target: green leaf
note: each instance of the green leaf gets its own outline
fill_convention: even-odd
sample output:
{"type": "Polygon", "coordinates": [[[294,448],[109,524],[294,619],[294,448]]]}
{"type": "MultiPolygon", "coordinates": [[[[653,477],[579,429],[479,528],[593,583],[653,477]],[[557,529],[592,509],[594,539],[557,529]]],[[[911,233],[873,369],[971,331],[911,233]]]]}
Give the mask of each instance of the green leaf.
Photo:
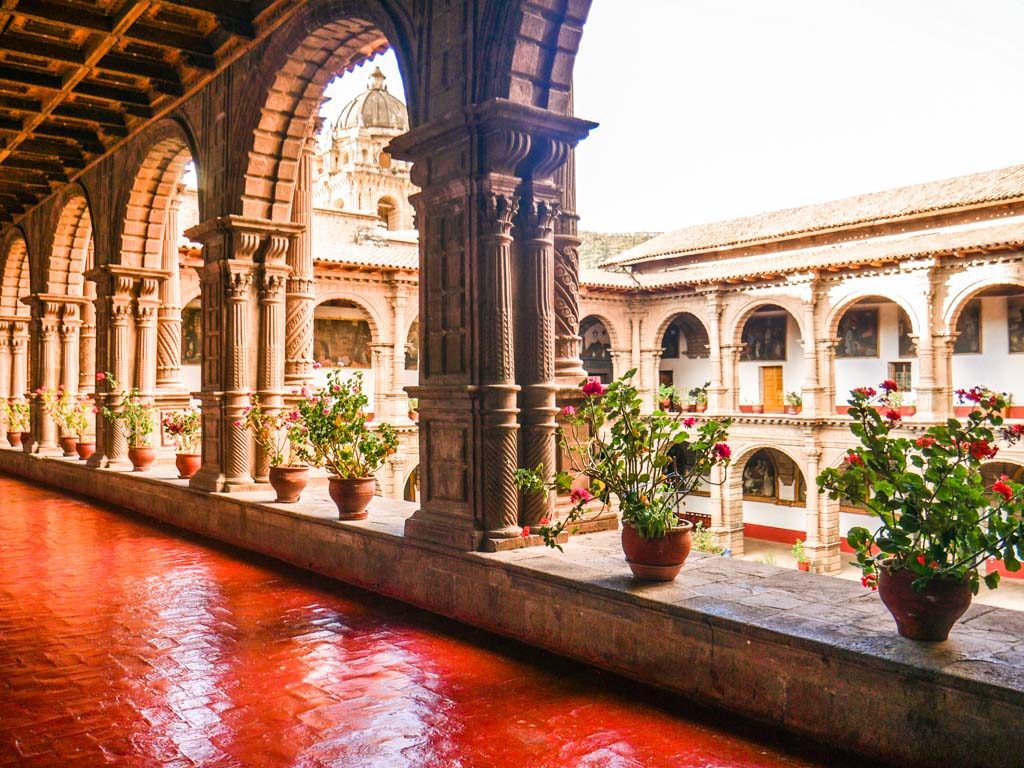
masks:
{"type": "Polygon", "coordinates": [[[999,584],[1001,575],[998,571],[994,571],[984,576],[984,581],[988,589],[996,589],[999,584]]]}

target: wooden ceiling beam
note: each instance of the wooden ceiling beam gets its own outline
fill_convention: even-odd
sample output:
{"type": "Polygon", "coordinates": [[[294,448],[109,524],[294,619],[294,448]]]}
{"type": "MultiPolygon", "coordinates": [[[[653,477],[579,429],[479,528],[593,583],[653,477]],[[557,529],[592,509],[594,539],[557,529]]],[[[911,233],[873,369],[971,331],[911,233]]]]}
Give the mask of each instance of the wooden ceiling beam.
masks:
{"type": "Polygon", "coordinates": [[[181,51],[189,65],[201,69],[212,71],[216,69],[217,63],[214,53],[215,49],[206,38],[147,24],[144,20],[140,20],[128,30],[124,38],[153,45],[170,46],[181,51]]]}
{"type": "Polygon", "coordinates": [[[166,0],[167,4],[205,12],[214,15],[219,25],[229,33],[250,39],[255,38],[255,30],[252,23],[252,16],[247,2],[243,2],[239,0],[166,0]]]}
{"type": "Polygon", "coordinates": [[[18,14],[41,20],[66,26],[78,27],[96,31],[110,33],[113,29],[113,24],[111,18],[105,14],[82,7],[76,8],[72,17],[69,13],[68,6],[46,0],[20,0],[14,10],[18,14]]]}
{"type": "Polygon", "coordinates": [[[85,151],[95,154],[104,152],[106,147],[95,132],[90,130],[51,123],[45,123],[34,128],[34,133],[55,137],[72,139],[85,151]]]}
{"type": "Polygon", "coordinates": [[[7,30],[0,38],[0,51],[4,51],[33,56],[78,65],[84,64],[85,53],[76,48],[59,44],[40,37],[21,35],[7,30]]]}
{"type": "Polygon", "coordinates": [[[8,62],[0,63],[0,80],[18,84],[32,85],[60,92],[62,85],[62,81],[60,77],[51,73],[12,65],[8,62]]]}
{"type": "Polygon", "coordinates": [[[179,76],[174,67],[168,63],[122,53],[110,52],[96,62],[96,67],[117,74],[125,74],[144,77],[148,78],[155,89],[167,94],[178,96],[185,92],[179,76]]]}

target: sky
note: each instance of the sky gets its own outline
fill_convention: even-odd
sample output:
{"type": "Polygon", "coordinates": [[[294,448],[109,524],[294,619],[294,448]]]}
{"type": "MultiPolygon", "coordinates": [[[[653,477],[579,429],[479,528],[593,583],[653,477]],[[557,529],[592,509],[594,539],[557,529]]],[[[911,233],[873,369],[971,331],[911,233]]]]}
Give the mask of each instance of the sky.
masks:
{"type": "MultiPolygon", "coordinates": [[[[581,229],[611,232],[654,231],[822,201],[1024,162],[1022,85],[1024,75],[1019,32],[1024,26],[1023,0],[773,0],[594,0],[575,66],[575,114],[601,124],[577,149],[577,194],[581,229]]],[[[389,53],[329,86],[325,114],[334,115],[363,88],[373,66],[381,65],[392,93],[403,96],[394,56],[389,53]]]]}

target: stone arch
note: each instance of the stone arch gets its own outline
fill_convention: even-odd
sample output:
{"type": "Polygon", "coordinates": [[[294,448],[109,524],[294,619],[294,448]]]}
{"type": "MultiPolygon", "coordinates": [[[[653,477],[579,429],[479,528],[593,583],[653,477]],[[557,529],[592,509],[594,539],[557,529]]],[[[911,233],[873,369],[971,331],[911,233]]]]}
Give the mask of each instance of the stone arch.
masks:
{"type": "MultiPolygon", "coordinates": [[[[164,223],[169,201],[181,180],[188,162],[198,163],[198,155],[187,130],[177,120],[167,119],[158,124],[149,136],[149,148],[134,171],[125,206],[125,213],[120,236],[120,263],[130,266],[160,269],[162,265],[162,244],[164,223]]],[[[200,194],[200,220],[203,219],[202,198],[200,194]]],[[[200,170],[197,164],[196,171],[201,180],[200,170]]]]}
{"type": "Polygon", "coordinates": [[[731,314],[735,319],[725,327],[731,328],[729,336],[732,345],[741,345],[745,325],[752,315],[759,310],[768,307],[775,306],[781,308],[794,320],[801,339],[814,338],[804,326],[803,315],[800,304],[791,297],[779,296],[752,299],[748,301],[731,314]]]}
{"type": "Polygon", "coordinates": [[[996,460],[983,463],[980,469],[986,488],[990,488],[992,483],[1005,473],[1011,480],[1017,482],[1024,482],[1024,462],[1005,460],[996,460]]]}
{"type": "Polygon", "coordinates": [[[699,316],[692,312],[687,310],[679,310],[664,318],[659,325],[655,338],[653,346],[664,346],[664,337],[672,326],[681,318],[692,318],[692,322],[695,327],[693,329],[698,337],[703,333],[702,338],[696,338],[694,340],[700,342],[706,339],[706,348],[710,353],[710,338],[707,326],[699,316]]]}
{"type": "Polygon", "coordinates": [[[620,345],[627,342],[628,334],[623,334],[605,314],[600,312],[590,311],[585,312],[581,311],[580,327],[582,327],[584,321],[592,318],[600,321],[604,326],[608,333],[612,350],[623,348],[620,345]]]}
{"type": "Polygon", "coordinates": [[[46,291],[52,294],[74,296],[83,296],[86,290],[84,272],[91,266],[93,225],[90,206],[85,191],[76,183],[69,187],[65,202],[59,207],[53,232],[51,254],[46,267],[46,291]]]}
{"type": "Polygon", "coordinates": [[[610,382],[614,375],[623,371],[616,371],[612,351],[616,349],[616,337],[610,323],[604,316],[594,313],[589,313],[580,320],[579,333],[581,339],[580,356],[582,366],[589,376],[599,377],[602,381],[610,382]],[[601,350],[600,332],[595,330],[597,326],[602,327],[607,335],[608,339],[607,349],[601,350]]]}
{"type": "Polygon", "coordinates": [[[315,304],[316,308],[330,301],[348,301],[355,305],[365,314],[371,333],[373,343],[379,343],[382,338],[382,330],[385,326],[380,310],[371,303],[351,291],[341,290],[329,290],[317,295],[315,304]]]}
{"type": "MultiPolygon", "coordinates": [[[[416,82],[411,73],[415,71],[408,35],[400,23],[401,15],[389,12],[390,3],[371,0],[319,0],[309,3],[271,35],[263,66],[253,73],[246,91],[267,96],[255,99],[237,125],[237,135],[252,138],[248,153],[236,153],[235,161],[240,167],[228,169],[229,198],[242,216],[277,221],[289,221],[300,155],[327,84],[338,72],[347,72],[391,47],[395,49],[404,81],[409,86],[416,82]]],[[[411,121],[415,122],[418,95],[414,88],[405,88],[411,121]]]]}
{"type": "Polygon", "coordinates": [[[999,276],[989,276],[969,284],[952,296],[945,310],[942,322],[942,329],[943,333],[951,334],[956,332],[960,316],[969,302],[979,294],[987,289],[1005,286],[1015,286],[1024,290],[1024,277],[1013,275],[1001,275],[999,276]]]}
{"type": "Polygon", "coordinates": [[[834,339],[837,334],[839,324],[844,314],[855,305],[868,299],[879,299],[895,303],[905,314],[910,321],[912,333],[916,336],[920,335],[921,321],[914,307],[902,296],[890,296],[868,291],[855,291],[843,296],[831,306],[825,325],[829,338],[834,339]]]}
{"type": "Polygon", "coordinates": [[[403,499],[406,501],[415,502],[419,500],[419,463],[410,470],[406,476],[403,483],[403,499]]]}
{"type": "Polygon", "coordinates": [[[17,227],[12,227],[3,242],[3,246],[0,250],[0,314],[27,318],[30,314],[30,308],[19,300],[31,294],[30,273],[30,263],[26,238],[23,231],[17,227]]]}
{"type": "Polygon", "coordinates": [[[491,3],[484,18],[482,39],[495,42],[490,45],[480,46],[484,76],[477,83],[477,101],[493,98],[502,98],[564,114],[571,112],[571,93],[572,71],[583,27],[589,11],[590,3],[565,0],[543,3],[528,1],[491,3]]]}
{"type": "Polygon", "coordinates": [[[743,472],[749,459],[762,450],[775,451],[785,456],[795,465],[796,471],[803,475],[803,465],[800,459],[796,458],[788,446],[758,442],[749,445],[734,449],[735,459],[731,462],[726,480],[726,485],[739,490],[742,498],[742,486],[743,472]]]}

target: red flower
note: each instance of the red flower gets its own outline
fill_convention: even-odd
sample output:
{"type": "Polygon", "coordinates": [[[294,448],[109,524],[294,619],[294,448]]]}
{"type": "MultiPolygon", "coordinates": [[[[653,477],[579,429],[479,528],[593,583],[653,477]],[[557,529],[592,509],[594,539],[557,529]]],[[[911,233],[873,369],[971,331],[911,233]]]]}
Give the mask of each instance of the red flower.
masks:
{"type": "Polygon", "coordinates": [[[522,529],[522,536],[525,537],[529,537],[530,535],[530,527],[525,525],[522,529]]]}
{"type": "Polygon", "coordinates": [[[591,501],[593,497],[590,491],[585,488],[576,488],[578,489],[573,489],[570,495],[570,499],[574,504],[579,503],[586,503],[591,501]]]}
{"type": "Polygon", "coordinates": [[[598,378],[589,378],[582,386],[582,393],[589,396],[600,396],[606,393],[606,388],[598,378]]]}
{"type": "Polygon", "coordinates": [[[901,420],[901,416],[899,412],[895,410],[890,408],[884,412],[884,417],[891,422],[894,423],[901,420]]]}
{"type": "Polygon", "coordinates": [[[550,524],[550,518],[546,516],[540,519],[540,524],[545,526],[550,524]]]}
{"type": "Polygon", "coordinates": [[[926,559],[924,554],[920,554],[917,556],[917,560],[918,564],[924,566],[926,563],[926,559]]]}
{"type": "Polygon", "coordinates": [[[106,380],[107,377],[105,372],[99,372],[95,374],[96,381],[100,382],[106,380]]]}
{"type": "Polygon", "coordinates": [[[870,398],[875,397],[877,393],[875,389],[870,387],[860,387],[853,390],[853,394],[862,396],[866,398],[870,398]]]}
{"type": "Polygon", "coordinates": [[[992,485],[992,490],[1001,495],[1007,501],[1013,500],[1014,492],[1013,490],[1006,482],[1008,476],[1004,475],[992,485]]]}
{"type": "Polygon", "coordinates": [[[981,440],[975,441],[970,444],[970,452],[973,458],[977,460],[981,460],[993,458],[998,452],[998,447],[990,445],[988,440],[981,440]]]}
{"type": "Polygon", "coordinates": [[[576,410],[572,405],[568,405],[563,407],[560,414],[564,417],[571,417],[576,414],[576,410]]]}
{"type": "Polygon", "coordinates": [[[956,390],[956,393],[960,402],[969,401],[976,403],[980,403],[984,395],[984,390],[979,387],[974,387],[969,390],[960,389],[956,390]]]}
{"type": "Polygon", "coordinates": [[[863,465],[863,461],[861,457],[857,454],[853,452],[849,452],[846,457],[846,461],[848,465],[854,466],[858,466],[863,465]]]}
{"type": "Polygon", "coordinates": [[[722,460],[728,460],[731,456],[731,448],[725,443],[717,443],[713,449],[714,453],[722,460]]]}
{"type": "Polygon", "coordinates": [[[915,441],[915,445],[919,448],[928,448],[934,446],[936,443],[936,439],[930,436],[922,436],[915,441]]]}
{"type": "Polygon", "coordinates": [[[694,426],[697,420],[693,417],[688,417],[682,421],[683,427],[690,428],[694,426]]]}
{"type": "Polygon", "coordinates": [[[898,390],[898,384],[894,380],[890,379],[886,379],[880,384],[880,388],[887,393],[893,392],[898,390]]]}
{"type": "Polygon", "coordinates": [[[863,587],[872,589],[875,592],[878,588],[878,577],[876,573],[870,573],[862,577],[861,582],[863,587]]]}

